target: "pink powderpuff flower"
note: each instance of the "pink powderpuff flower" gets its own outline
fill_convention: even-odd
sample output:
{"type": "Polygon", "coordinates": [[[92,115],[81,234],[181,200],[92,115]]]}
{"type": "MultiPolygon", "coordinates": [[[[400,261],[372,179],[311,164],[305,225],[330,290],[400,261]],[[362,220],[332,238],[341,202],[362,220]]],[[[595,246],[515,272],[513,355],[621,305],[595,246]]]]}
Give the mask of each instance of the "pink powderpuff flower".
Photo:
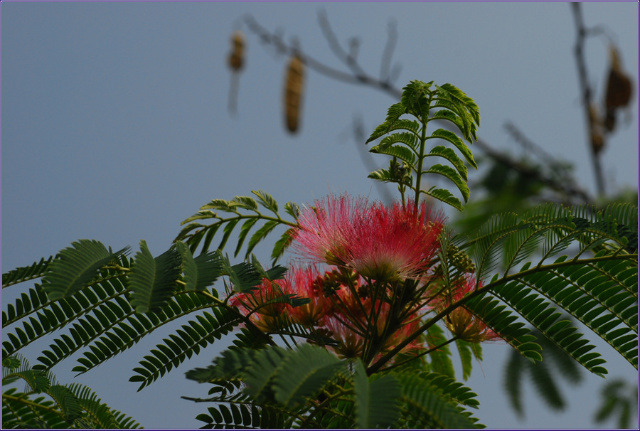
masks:
{"type": "Polygon", "coordinates": [[[411,202],[404,206],[398,203],[388,207],[380,203],[370,204],[362,198],[354,199],[345,194],[339,197],[331,196],[322,201],[316,201],[315,207],[304,210],[298,219],[299,227],[294,237],[293,249],[303,256],[332,265],[347,267],[370,279],[378,281],[388,281],[409,278],[423,278],[428,270],[430,261],[437,253],[439,249],[438,237],[444,225],[444,216],[440,213],[435,213],[424,202],[417,207],[411,202]]]}
{"type": "Polygon", "coordinates": [[[229,299],[228,304],[237,308],[245,316],[249,316],[250,320],[263,331],[271,331],[280,327],[289,320],[307,327],[322,326],[324,316],[330,313],[334,303],[324,295],[323,290],[325,275],[320,273],[315,267],[304,267],[292,266],[283,279],[272,282],[266,279],[254,290],[247,292],[233,294],[229,299]],[[281,300],[277,301],[281,296],[291,294],[301,298],[309,298],[309,303],[300,306],[294,307],[281,300]]]}
{"type": "MultiPolygon", "coordinates": [[[[465,341],[473,343],[479,343],[485,341],[501,340],[500,336],[492,330],[479,318],[463,306],[459,306],[444,317],[445,326],[451,331],[453,335],[465,341]]],[[[440,302],[438,307],[442,309],[460,300],[475,290],[476,286],[476,280],[468,275],[448,298],[443,298],[440,302]]],[[[480,289],[483,285],[480,283],[477,288],[480,289]]]]}
{"type": "Polygon", "coordinates": [[[307,327],[311,327],[322,326],[324,316],[331,312],[333,307],[333,303],[329,298],[325,297],[323,290],[323,282],[324,278],[315,267],[310,267],[304,268],[293,266],[288,272],[284,280],[280,283],[284,290],[289,293],[293,293],[297,296],[307,298],[311,301],[303,306],[293,307],[288,306],[287,311],[293,321],[307,327]]]}
{"type": "Polygon", "coordinates": [[[280,317],[285,310],[291,306],[283,302],[278,301],[276,299],[289,292],[284,290],[279,280],[276,287],[271,281],[264,279],[259,287],[251,291],[233,294],[229,299],[228,304],[233,307],[236,307],[244,316],[248,316],[250,321],[263,332],[271,332],[278,329],[280,317]]]}
{"type": "Polygon", "coordinates": [[[294,237],[293,250],[304,256],[326,264],[340,266],[344,264],[348,254],[349,244],[355,234],[355,228],[363,223],[368,212],[369,204],[362,198],[354,199],[347,195],[338,197],[331,195],[324,199],[315,201],[315,205],[302,211],[298,218],[299,227],[294,237]]]}
{"type": "Polygon", "coordinates": [[[430,267],[430,262],[437,254],[440,246],[438,237],[444,225],[444,216],[440,213],[435,214],[424,201],[417,209],[412,201],[405,206],[395,202],[390,208],[380,203],[374,205],[369,211],[370,215],[365,222],[358,226],[350,244],[348,264],[363,276],[378,281],[390,281],[409,278],[418,279],[425,277],[430,267]]]}

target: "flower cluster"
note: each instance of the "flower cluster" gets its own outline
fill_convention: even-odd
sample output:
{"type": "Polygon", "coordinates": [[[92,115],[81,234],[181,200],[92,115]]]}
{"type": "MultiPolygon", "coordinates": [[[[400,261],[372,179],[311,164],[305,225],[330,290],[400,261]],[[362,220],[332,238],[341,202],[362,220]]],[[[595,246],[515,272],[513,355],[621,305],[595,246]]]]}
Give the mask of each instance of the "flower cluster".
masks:
{"type": "MultiPolygon", "coordinates": [[[[237,307],[259,330],[274,333],[291,324],[301,325],[309,330],[314,342],[332,340],[324,344],[342,358],[364,357],[373,361],[400,344],[404,344],[403,353],[426,350],[419,338],[408,340],[419,328],[422,316],[433,310],[441,311],[468,294],[475,285],[469,276],[457,288],[431,296],[441,274],[433,269],[440,249],[440,235],[444,226],[444,216],[424,203],[420,205],[396,203],[390,206],[344,195],[326,197],[303,211],[298,218],[298,226],[293,235],[292,249],[301,258],[300,265],[292,265],[285,278],[274,282],[266,280],[253,291],[232,296],[228,304],[237,307]],[[309,302],[303,305],[292,306],[289,300],[292,296],[308,298],[309,302]]],[[[445,324],[455,337],[472,342],[494,339],[496,335],[463,306],[452,310],[444,319],[445,324]]]]}
{"type": "Polygon", "coordinates": [[[424,203],[418,207],[412,203],[405,204],[395,203],[390,208],[380,203],[369,204],[363,198],[357,199],[344,195],[339,197],[330,196],[302,213],[298,220],[299,226],[293,247],[301,256],[332,265],[344,266],[367,278],[382,282],[411,278],[422,278],[427,274],[431,261],[439,249],[438,237],[444,225],[444,217],[441,213],[436,214],[424,203]]]}

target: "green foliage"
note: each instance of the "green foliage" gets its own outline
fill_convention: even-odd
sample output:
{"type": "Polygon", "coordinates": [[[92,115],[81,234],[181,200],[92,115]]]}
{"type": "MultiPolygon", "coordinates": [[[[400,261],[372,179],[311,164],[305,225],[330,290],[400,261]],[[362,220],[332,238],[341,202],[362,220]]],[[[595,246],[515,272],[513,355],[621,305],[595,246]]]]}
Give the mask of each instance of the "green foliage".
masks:
{"type": "Polygon", "coordinates": [[[637,416],[638,410],[638,387],[623,380],[618,379],[607,383],[603,388],[601,392],[602,403],[600,408],[594,413],[594,419],[596,423],[601,423],[615,418],[616,414],[618,415],[616,427],[624,429],[632,427],[631,420],[632,414],[637,416]]]}
{"type": "Polygon", "coordinates": [[[20,391],[15,387],[3,390],[3,409],[2,416],[3,428],[71,428],[112,429],[140,429],[140,425],[131,418],[122,413],[112,409],[102,402],[93,391],[87,387],[79,384],[64,385],[58,384],[53,376],[45,371],[30,368],[28,362],[19,355],[3,357],[3,374],[2,383],[4,387],[13,385],[21,380],[26,383],[25,391],[20,391]]]}
{"type": "Polygon", "coordinates": [[[372,172],[368,177],[381,181],[398,183],[403,201],[406,188],[414,190],[416,203],[422,194],[435,198],[462,211],[462,203],[447,190],[433,187],[426,190],[421,189],[422,175],[433,174],[446,178],[456,185],[465,202],[469,199],[470,192],[467,184],[467,169],[464,162],[452,149],[439,145],[427,152],[426,145],[427,140],[434,139],[444,140],[453,146],[472,167],[478,168],[471,152],[464,142],[455,133],[439,128],[427,136],[427,127],[429,122],[435,120],[446,120],[453,124],[470,144],[476,139],[475,131],[480,121],[479,110],[474,101],[453,85],[446,84],[432,88],[433,82],[412,81],[403,90],[400,102],[393,105],[389,108],[385,121],[375,129],[365,143],[371,142],[385,135],[378,145],[372,147],[369,152],[388,155],[392,158],[389,169],[372,172]],[[424,166],[425,159],[441,157],[453,166],[433,164],[428,168],[424,166]],[[411,115],[419,121],[400,118],[404,115],[411,115]],[[411,178],[415,173],[415,185],[411,178]],[[403,162],[399,169],[398,159],[403,162]]]}
{"type": "MultiPolygon", "coordinates": [[[[223,226],[223,233],[217,248],[219,250],[223,249],[236,226],[240,224],[238,239],[234,253],[234,257],[238,256],[247,238],[249,238],[244,259],[248,259],[256,245],[267,237],[274,229],[280,225],[296,227],[295,221],[299,213],[299,208],[296,203],[288,202],[284,205],[285,212],[295,220],[293,221],[283,219],[279,213],[279,208],[276,200],[268,193],[259,190],[251,192],[259,199],[257,200],[248,196],[237,196],[231,200],[215,199],[200,208],[199,212],[183,221],[181,225],[185,225],[174,241],[184,241],[193,253],[201,246],[201,253],[207,253],[218,230],[223,226]],[[261,227],[256,230],[249,236],[250,232],[260,221],[264,222],[261,227]],[[260,212],[261,207],[274,214],[266,215],[260,212]],[[232,214],[228,217],[219,216],[218,212],[232,214]],[[206,225],[199,221],[214,220],[211,224],[206,225]]],[[[292,229],[288,229],[280,238],[273,248],[272,258],[274,264],[282,255],[291,238],[292,229]]]]}
{"type": "Polygon", "coordinates": [[[150,350],[150,354],[145,356],[139,363],[139,367],[133,369],[136,373],[128,381],[140,383],[138,392],[193,355],[197,355],[201,349],[212,343],[230,332],[239,324],[241,320],[237,313],[223,309],[213,308],[211,313],[207,312],[196,315],[196,320],[190,320],[173,334],[163,340],[163,344],[157,344],[155,348],[150,350]]]}
{"type": "Polygon", "coordinates": [[[155,258],[151,254],[144,239],[140,243],[140,250],[135,257],[135,262],[128,278],[128,287],[131,291],[132,305],[137,313],[144,313],[158,311],[168,300],[173,294],[176,287],[176,282],[180,273],[181,255],[173,248],[155,258]]]}
{"type": "Polygon", "coordinates": [[[51,262],[49,270],[43,278],[43,286],[49,298],[54,300],[68,296],[81,289],[95,277],[97,270],[120,255],[127,253],[129,249],[125,248],[114,253],[106,249],[104,245],[97,241],[80,240],[73,243],[71,247],[66,248],[60,251],[58,259],[51,262]]]}
{"type": "MultiPolygon", "coordinates": [[[[233,344],[208,367],[189,371],[186,378],[211,385],[207,398],[186,398],[214,404],[197,417],[208,428],[483,428],[467,409],[479,407],[474,393],[456,380],[450,346],[456,345],[464,381],[471,375],[473,360],[482,360],[481,341],[488,327],[517,351],[508,367],[509,389],[515,409],[522,411],[520,390],[523,373],[529,371],[545,400],[561,407],[563,400],[549,362],[561,367],[564,376],[577,376],[577,364],[598,375],[607,374],[602,356],[573,322],[600,337],[637,369],[638,221],[636,205],[614,204],[604,207],[544,205],[497,215],[469,232],[469,238],[442,231],[438,251],[423,279],[357,281],[359,275],[345,266],[314,279],[311,287],[321,300],[319,304],[288,289],[287,268],[276,264],[295,237],[300,208],[290,201],[281,207],[289,219],[282,218],[277,200],[261,190],[250,196],[212,200],[184,222],[184,226],[168,250],[155,257],[142,239],[139,251],[130,259],[128,246],[115,253],[97,241],[79,240],[50,258],[3,274],[3,288],[41,278],[3,311],[3,383],[26,382],[29,389],[22,394],[12,387],[3,393],[3,419],[14,426],[81,427],[132,427],[138,424],[103,405],[87,387],[55,384],[49,372],[54,365],[75,354],[80,354],[73,372],[84,373],[130,348],[163,325],[182,321],[140,360],[129,380],[143,389],[223,337],[234,333],[233,344]],[[353,353],[341,353],[339,335],[325,323],[309,325],[296,320],[295,313],[303,310],[311,320],[323,316],[321,301],[344,301],[334,292],[336,285],[348,288],[356,305],[349,313],[363,313],[365,318],[351,321],[353,353]],[[266,269],[251,252],[278,227],[285,228],[271,251],[272,266],[266,269]],[[45,336],[52,340],[31,368],[15,354],[45,336]],[[234,263],[223,251],[235,231],[234,258],[244,250],[244,261],[234,263]],[[457,296],[460,282],[475,281],[473,288],[457,296]],[[393,334],[409,328],[412,332],[396,341],[393,334]],[[456,316],[463,325],[460,330],[451,323],[456,316]],[[383,322],[382,304],[390,306],[383,322]],[[364,301],[371,300],[371,311],[365,310],[364,301]],[[408,344],[418,340],[425,349],[408,344]]],[[[446,188],[422,187],[423,175],[432,174],[454,184],[464,203],[470,198],[467,165],[478,168],[468,145],[475,139],[480,119],[477,105],[455,86],[412,81],[366,142],[381,140],[370,151],[390,156],[389,168],[370,173],[371,178],[397,184],[404,205],[407,191],[415,192],[415,204],[425,194],[461,210],[463,203],[446,188]],[[426,133],[429,121],[450,122],[460,135],[442,128],[426,133]],[[425,146],[432,138],[447,145],[425,146]]],[[[629,421],[629,398],[612,386],[597,417],[600,421],[618,414],[621,424],[629,421]]]]}
{"type": "MultiPolygon", "coordinates": [[[[190,315],[198,314],[172,333],[139,364],[130,380],[141,383],[140,390],[187,359],[200,352],[202,348],[229,333],[245,320],[236,309],[226,306],[209,286],[223,276],[242,290],[251,289],[265,277],[274,280],[284,276],[285,268],[278,266],[265,270],[256,259],[234,265],[218,251],[203,253],[194,258],[185,244],[178,242],[166,252],[154,258],[142,240],[140,250],[132,260],[123,253],[109,254],[108,259],[100,255],[91,258],[91,277],[83,275],[89,281],[80,289],[68,290],[67,296],[54,299],[48,297],[44,287],[38,284],[23,294],[3,312],[3,325],[5,332],[3,343],[3,357],[8,357],[46,335],[53,334],[53,339],[48,348],[43,350],[34,369],[47,370],[77,352],[82,352],[74,371],[84,373],[114,356],[131,348],[141,339],[162,326],[190,315]],[[68,333],[60,331],[68,325],[68,333]]],[[[47,280],[61,280],[67,273],[73,279],[88,272],[84,266],[62,265],[50,265],[40,274],[47,280]]],[[[99,250],[107,250],[101,243],[81,241],[61,254],[70,256],[67,261],[75,262],[84,245],[99,250]]],[[[10,284],[34,272],[31,267],[6,273],[4,280],[10,284]]],[[[284,299],[294,305],[306,302],[290,295],[284,299]]],[[[264,335],[254,330],[251,334],[264,342],[264,335]]]]}
{"type": "Polygon", "coordinates": [[[362,363],[358,361],[349,366],[322,347],[304,344],[290,351],[273,345],[258,351],[254,349],[227,351],[207,368],[199,368],[187,372],[187,378],[203,383],[208,382],[215,386],[210,392],[217,395],[207,399],[188,399],[215,402],[216,406],[208,410],[211,416],[203,414],[198,417],[208,423],[206,427],[227,428],[256,423],[249,410],[242,414],[243,406],[249,404],[254,411],[282,412],[289,417],[288,427],[313,427],[335,425],[342,427],[379,428],[405,426],[425,422],[447,428],[475,428],[482,427],[462,406],[476,407],[475,394],[454,380],[435,373],[417,375],[411,371],[368,376],[362,363]],[[227,382],[232,382],[239,391],[231,390],[227,382]],[[235,409],[240,415],[224,414],[235,409]]]}
{"type": "Polygon", "coordinates": [[[8,272],[3,274],[2,283],[3,288],[16,284],[42,277],[55,257],[51,256],[47,259],[43,258],[39,261],[30,266],[26,267],[17,268],[8,272]]]}
{"type": "Polygon", "coordinates": [[[510,355],[505,371],[504,384],[511,404],[517,414],[522,417],[525,413],[522,401],[522,388],[524,384],[523,378],[528,374],[542,400],[546,403],[548,407],[556,411],[563,411],[567,405],[565,399],[562,395],[559,383],[562,379],[574,385],[580,382],[582,377],[579,367],[572,357],[567,354],[538,331],[533,329],[532,333],[536,336],[536,342],[543,347],[543,361],[533,364],[524,360],[521,356],[514,352],[510,355]]]}

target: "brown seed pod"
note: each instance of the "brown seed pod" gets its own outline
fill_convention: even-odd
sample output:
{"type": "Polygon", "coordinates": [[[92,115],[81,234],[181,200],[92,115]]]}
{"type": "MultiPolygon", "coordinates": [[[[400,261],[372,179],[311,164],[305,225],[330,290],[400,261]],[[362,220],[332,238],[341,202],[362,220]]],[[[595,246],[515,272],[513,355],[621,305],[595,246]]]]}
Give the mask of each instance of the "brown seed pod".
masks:
{"type": "Polygon", "coordinates": [[[294,55],[291,59],[287,68],[284,93],[284,104],[286,124],[287,129],[292,133],[296,133],[299,127],[299,119],[301,108],[301,104],[303,92],[304,76],[304,64],[302,60],[298,55],[294,55]]]}
{"type": "Polygon", "coordinates": [[[624,72],[621,66],[618,51],[614,46],[610,46],[610,55],[611,61],[607,85],[605,100],[606,109],[613,109],[627,106],[630,101],[632,92],[632,84],[630,79],[624,72]]]}
{"type": "Polygon", "coordinates": [[[241,31],[235,31],[232,35],[231,39],[232,45],[232,50],[228,58],[228,63],[233,72],[237,72],[241,70],[244,64],[244,43],[245,39],[241,31]]]}

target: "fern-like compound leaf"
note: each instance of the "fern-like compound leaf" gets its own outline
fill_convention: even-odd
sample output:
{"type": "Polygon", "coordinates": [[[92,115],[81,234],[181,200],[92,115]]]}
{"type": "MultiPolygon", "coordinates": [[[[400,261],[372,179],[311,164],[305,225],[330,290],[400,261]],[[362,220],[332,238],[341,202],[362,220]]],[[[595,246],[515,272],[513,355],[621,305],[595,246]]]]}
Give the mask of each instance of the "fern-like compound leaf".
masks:
{"type": "Polygon", "coordinates": [[[140,240],[140,251],[135,255],[135,262],[128,278],[128,287],[131,291],[131,303],[137,313],[144,313],[157,311],[165,305],[176,289],[176,282],[180,274],[181,256],[174,247],[156,258],[152,256],[144,240],[140,240]]]}
{"type": "Polygon", "coordinates": [[[457,150],[461,153],[470,165],[477,169],[477,165],[470,150],[464,142],[454,133],[444,129],[438,129],[431,133],[430,138],[437,138],[445,140],[449,142],[455,146],[457,150]]]}
{"type": "Polygon", "coordinates": [[[288,407],[299,404],[307,397],[312,396],[330,381],[336,373],[343,369],[345,364],[326,349],[308,344],[303,344],[294,351],[289,351],[278,366],[273,378],[273,389],[276,401],[288,407]]]}
{"type": "Polygon", "coordinates": [[[130,378],[130,382],[140,382],[139,391],[179,365],[187,359],[199,353],[201,349],[214,342],[230,332],[242,321],[237,314],[222,308],[214,308],[209,312],[205,312],[196,316],[195,320],[190,320],[168,338],[163,339],[163,344],[158,344],[155,349],[151,349],[150,354],[145,356],[143,360],[139,362],[139,367],[134,368],[136,374],[130,378]]]}
{"type": "Polygon", "coordinates": [[[466,167],[464,163],[456,154],[452,149],[442,146],[437,146],[432,148],[429,154],[425,155],[428,157],[441,157],[446,159],[453,165],[460,176],[465,182],[469,179],[467,176],[468,172],[466,167]]]}
{"type": "Polygon", "coordinates": [[[424,171],[423,174],[431,173],[440,175],[445,177],[452,181],[457,187],[461,193],[465,202],[469,199],[470,191],[465,180],[458,174],[456,170],[448,166],[439,164],[436,164],[431,166],[428,170],[424,171]]]}
{"type": "Polygon", "coordinates": [[[400,384],[403,404],[401,408],[401,424],[403,428],[412,428],[421,427],[453,429],[458,428],[472,429],[485,427],[477,423],[477,419],[472,417],[438,389],[431,385],[424,379],[414,373],[405,372],[394,375],[400,384]]]}
{"type": "Polygon", "coordinates": [[[43,258],[39,261],[27,267],[22,267],[14,269],[2,275],[2,286],[3,288],[42,277],[47,273],[49,266],[54,259],[54,256],[51,256],[47,259],[43,258]]]}
{"type": "Polygon", "coordinates": [[[427,191],[423,191],[423,193],[434,198],[439,200],[455,208],[460,211],[464,210],[463,209],[462,203],[446,189],[437,188],[433,187],[427,191]]]}
{"type": "Polygon", "coordinates": [[[358,428],[364,429],[393,427],[400,416],[400,400],[401,392],[400,385],[393,375],[373,376],[367,376],[366,371],[361,361],[357,361],[355,365],[354,380],[354,394],[358,428]]]}
{"type": "Polygon", "coordinates": [[[257,196],[262,206],[277,215],[278,215],[278,205],[276,200],[268,193],[262,190],[253,190],[252,193],[257,196]]]}
{"type": "Polygon", "coordinates": [[[129,250],[128,246],[115,253],[108,250],[102,243],[92,240],[79,240],[70,247],[61,250],[58,255],[60,257],[49,264],[49,270],[43,278],[43,288],[51,300],[67,297],[83,288],[96,276],[99,269],[122,254],[126,254],[129,250]]]}

